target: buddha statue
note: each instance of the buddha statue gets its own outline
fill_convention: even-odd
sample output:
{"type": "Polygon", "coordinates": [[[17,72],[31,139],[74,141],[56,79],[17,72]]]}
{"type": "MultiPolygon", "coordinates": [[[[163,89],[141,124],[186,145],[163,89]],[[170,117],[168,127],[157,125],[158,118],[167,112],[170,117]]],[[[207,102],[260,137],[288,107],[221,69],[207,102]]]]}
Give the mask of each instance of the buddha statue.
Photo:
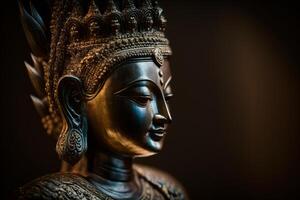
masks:
{"type": "Polygon", "coordinates": [[[153,155],[161,151],[165,139],[167,126],[171,123],[172,119],[168,104],[168,100],[173,96],[171,88],[171,77],[169,58],[172,52],[168,40],[165,36],[166,20],[161,9],[156,1],[145,0],[139,1],[128,0],[116,1],[74,0],[28,1],[19,1],[20,14],[22,25],[32,53],[33,64],[25,63],[31,80],[36,92],[35,96],[31,96],[33,103],[41,118],[42,123],[47,133],[57,140],[56,150],[62,162],[62,167],[60,172],[41,177],[21,187],[19,195],[20,199],[148,199],[187,199],[184,189],[175,179],[165,173],[150,167],[134,164],[134,158],[153,155]]]}

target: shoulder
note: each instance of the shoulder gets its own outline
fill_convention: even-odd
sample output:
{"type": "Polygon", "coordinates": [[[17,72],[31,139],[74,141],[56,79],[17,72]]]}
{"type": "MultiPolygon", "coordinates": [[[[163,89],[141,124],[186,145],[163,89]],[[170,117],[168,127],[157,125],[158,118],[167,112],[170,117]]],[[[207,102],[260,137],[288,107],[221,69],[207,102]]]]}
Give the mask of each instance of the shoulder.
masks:
{"type": "Polygon", "coordinates": [[[70,199],[74,200],[85,199],[102,199],[101,196],[98,192],[86,179],[79,175],[72,173],[55,173],[53,174],[47,175],[34,180],[20,188],[19,193],[19,199],[66,199],[66,200],[70,199]]]}
{"type": "Polygon", "coordinates": [[[173,177],[167,173],[164,172],[155,168],[143,165],[135,165],[134,167],[141,177],[142,177],[152,184],[154,186],[161,190],[169,199],[177,199],[179,200],[188,199],[185,190],[181,184],[173,177]]]}

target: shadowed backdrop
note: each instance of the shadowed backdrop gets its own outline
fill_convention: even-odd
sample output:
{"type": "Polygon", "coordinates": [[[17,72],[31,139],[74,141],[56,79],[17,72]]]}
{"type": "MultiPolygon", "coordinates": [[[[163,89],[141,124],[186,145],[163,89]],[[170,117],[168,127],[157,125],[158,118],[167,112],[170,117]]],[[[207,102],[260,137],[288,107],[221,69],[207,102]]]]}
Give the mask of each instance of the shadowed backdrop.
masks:
{"type": "MultiPolygon", "coordinates": [[[[218,199],[222,198],[239,199],[297,199],[299,186],[300,118],[300,93],[299,24],[299,7],[294,3],[257,3],[250,1],[239,2],[226,0],[182,1],[166,1],[160,1],[168,21],[167,35],[171,42],[174,54],[172,58],[173,84],[175,95],[171,102],[173,121],[162,153],[153,157],[138,159],[137,162],[152,165],[168,172],[181,181],[192,199],[218,199]]],[[[2,180],[1,189],[5,199],[19,186],[37,177],[59,170],[59,163],[55,150],[55,141],[49,138],[43,130],[40,120],[28,96],[34,92],[22,61],[30,59],[30,52],[19,19],[16,0],[1,6],[1,98],[1,164],[2,180]]]]}

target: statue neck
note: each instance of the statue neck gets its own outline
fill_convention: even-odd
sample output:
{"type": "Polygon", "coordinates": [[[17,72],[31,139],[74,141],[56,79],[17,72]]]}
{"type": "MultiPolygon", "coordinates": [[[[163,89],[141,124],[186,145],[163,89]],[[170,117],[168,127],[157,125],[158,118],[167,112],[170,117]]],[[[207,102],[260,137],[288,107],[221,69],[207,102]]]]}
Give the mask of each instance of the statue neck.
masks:
{"type": "Polygon", "coordinates": [[[141,194],[141,185],[137,175],[133,169],[133,159],[129,157],[124,157],[116,155],[111,153],[105,152],[99,152],[94,155],[93,161],[89,164],[92,166],[89,170],[88,178],[98,189],[112,197],[118,199],[121,197],[123,198],[134,199],[138,198],[141,194]]]}
{"type": "Polygon", "coordinates": [[[103,178],[111,181],[120,182],[128,182],[132,181],[134,177],[133,170],[133,159],[130,157],[123,157],[106,152],[99,152],[94,156],[92,166],[90,172],[95,174],[103,178]]]}

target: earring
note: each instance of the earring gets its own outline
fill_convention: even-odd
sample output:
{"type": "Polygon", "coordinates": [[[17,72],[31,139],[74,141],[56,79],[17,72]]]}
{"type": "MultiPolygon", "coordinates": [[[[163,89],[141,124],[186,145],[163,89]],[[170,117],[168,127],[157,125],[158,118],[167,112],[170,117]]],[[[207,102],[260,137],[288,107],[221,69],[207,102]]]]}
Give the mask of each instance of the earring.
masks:
{"type": "Polygon", "coordinates": [[[77,128],[77,129],[72,128],[63,133],[59,136],[58,141],[56,147],[57,152],[60,158],[64,160],[70,164],[74,164],[78,162],[85,153],[87,149],[87,139],[86,132],[81,129],[77,128]]]}

